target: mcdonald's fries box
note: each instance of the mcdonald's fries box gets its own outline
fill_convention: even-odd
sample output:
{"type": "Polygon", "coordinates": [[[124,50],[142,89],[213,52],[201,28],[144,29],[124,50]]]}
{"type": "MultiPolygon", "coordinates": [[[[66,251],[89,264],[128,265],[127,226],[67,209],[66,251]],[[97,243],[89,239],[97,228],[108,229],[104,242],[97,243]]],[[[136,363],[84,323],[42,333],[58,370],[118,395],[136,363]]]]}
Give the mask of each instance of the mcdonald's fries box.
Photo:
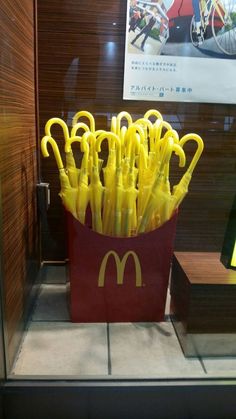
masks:
{"type": "Polygon", "coordinates": [[[176,226],[177,214],[159,228],[151,232],[128,238],[116,238],[96,233],[76,220],[71,214],[67,212],[68,239],[69,275],[70,285],[70,310],[72,322],[143,322],[162,321],[164,317],[169,276],[176,226]]]}

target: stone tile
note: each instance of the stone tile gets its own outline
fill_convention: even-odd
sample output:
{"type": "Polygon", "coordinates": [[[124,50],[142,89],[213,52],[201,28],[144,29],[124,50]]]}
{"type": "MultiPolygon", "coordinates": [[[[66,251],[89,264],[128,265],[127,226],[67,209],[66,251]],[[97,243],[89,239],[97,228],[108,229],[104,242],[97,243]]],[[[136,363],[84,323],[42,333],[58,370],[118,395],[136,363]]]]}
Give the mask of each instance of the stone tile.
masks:
{"type": "Polygon", "coordinates": [[[171,323],[166,321],[165,323],[128,323],[118,324],[120,323],[109,324],[110,336],[111,371],[113,375],[125,376],[167,378],[176,378],[205,377],[206,375],[198,359],[186,359],[183,354],[171,323]]]}
{"type": "Polygon", "coordinates": [[[32,317],[32,321],[66,321],[70,320],[69,309],[69,303],[68,298],[67,287],[65,284],[60,285],[54,284],[55,285],[50,285],[42,284],[40,291],[32,317]]]}
{"type": "Polygon", "coordinates": [[[22,347],[12,373],[16,375],[78,375],[82,376],[91,375],[108,375],[107,336],[107,328],[106,324],[78,324],[58,322],[31,322],[29,329],[26,334],[22,347]]]}

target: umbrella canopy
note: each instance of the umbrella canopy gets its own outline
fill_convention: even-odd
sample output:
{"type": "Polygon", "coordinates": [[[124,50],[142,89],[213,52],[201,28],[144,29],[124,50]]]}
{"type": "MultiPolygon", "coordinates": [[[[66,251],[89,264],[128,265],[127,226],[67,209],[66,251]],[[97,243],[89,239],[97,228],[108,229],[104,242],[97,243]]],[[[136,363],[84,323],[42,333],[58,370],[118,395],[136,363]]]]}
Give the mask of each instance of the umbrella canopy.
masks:
{"type": "Polygon", "coordinates": [[[104,234],[110,235],[112,231],[112,221],[111,217],[112,211],[112,206],[114,203],[114,193],[116,165],[116,152],[115,148],[113,144],[115,139],[112,140],[112,136],[116,134],[109,132],[105,132],[100,134],[97,138],[96,145],[96,151],[99,152],[101,151],[101,146],[102,142],[106,139],[109,145],[107,163],[105,168],[103,168],[104,189],[103,202],[103,213],[102,217],[103,221],[103,230],[104,234]]]}
{"type": "Polygon", "coordinates": [[[192,177],[193,170],[194,170],[199,159],[202,153],[204,148],[204,144],[201,137],[199,135],[190,133],[191,134],[187,134],[180,139],[179,144],[182,148],[188,141],[195,141],[197,144],[197,149],[187,170],[183,176],[178,184],[173,187],[173,193],[170,204],[170,216],[174,212],[176,208],[178,208],[184,198],[188,192],[188,187],[192,177]]]}
{"type": "Polygon", "coordinates": [[[105,188],[103,206],[103,226],[105,234],[112,234],[114,230],[119,234],[120,227],[121,221],[121,207],[123,190],[122,189],[122,180],[120,175],[121,161],[121,149],[120,140],[118,136],[112,132],[104,132],[98,136],[96,144],[96,149],[98,152],[101,151],[101,144],[103,140],[107,139],[109,144],[109,152],[107,162],[107,166],[103,169],[104,173],[104,182],[105,188]]]}
{"type": "Polygon", "coordinates": [[[136,154],[138,157],[140,150],[140,137],[143,137],[143,131],[141,127],[134,124],[128,128],[127,135],[126,163],[128,166],[128,172],[127,172],[124,186],[125,188],[124,192],[123,207],[122,235],[129,237],[136,231],[137,223],[137,207],[136,203],[138,194],[138,190],[136,189],[136,185],[138,170],[135,166],[136,158],[136,154]]]}
{"type": "Polygon", "coordinates": [[[76,210],[77,218],[83,225],[85,223],[86,215],[86,211],[89,201],[89,197],[88,174],[88,168],[89,150],[89,146],[85,138],[75,136],[75,137],[70,138],[65,147],[65,151],[68,152],[71,147],[71,144],[75,142],[79,142],[81,150],[84,154],[82,160],[81,168],[80,170],[77,188],[76,210]]]}
{"type": "MultiPolygon", "coordinates": [[[[165,199],[162,206],[159,211],[160,217],[160,224],[158,225],[161,225],[169,219],[171,215],[170,210],[171,192],[170,188],[169,175],[169,167],[170,161],[173,151],[179,158],[179,167],[184,167],[186,163],[186,159],[185,154],[183,150],[180,145],[173,142],[172,147],[171,145],[172,153],[168,155],[168,159],[165,164],[163,174],[163,178],[161,183],[160,186],[161,191],[165,194],[165,199]]],[[[166,141],[174,141],[172,137],[167,137],[166,141]]]]}
{"type": "Polygon", "coordinates": [[[57,144],[53,138],[49,136],[44,136],[41,142],[41,147],[42,153],[44,157],[49,157],[48,147],[48,143],[51,145],[56,161],[59,172],[59,177],[61,186],[61,190],[59,194],[66,209],[73,214],[75,218],[77,215],[76,211],[76,207],[77,189],[70,186],[70,182],[65,170],[57,144]]]}
{"type": "Polygon", "coordinates": [[[161,185],[163,181],[165,165],[169,162],[173,149],[177,152],[180,157],[180,164],[181,166],[185,164],[185,156],[183,151],[180,147],[175,144],[173,138],[168,138],[163,144],[163,149],[162,149],[160,165],[152,185],[143,213],[140,223],[138,227],[138,232],[142,233],[150,229],[149,224],[153,215],[156,219],[154,223],[160,224],[163,217],[163,206],[168,199],[169,201],[169,196],[164,193],[161,188],[161,185]]]}
{"type": "Polygon", "coordinates": [[[99,233],[103,233],[102,222],[102,204],[104,189],[100,179],[99,172],[98,157],[96,149],[96,138],[95,133],[89,132],[85,132],[82,138],[82,141],[87,141],[90,145],[89,150],[90,148],[89,162],[90,160],[90,166],[89,170],[90,174],[90,184],[89,186],[90,204],[92,215],[92,226],[93,230],[99,233]]]}

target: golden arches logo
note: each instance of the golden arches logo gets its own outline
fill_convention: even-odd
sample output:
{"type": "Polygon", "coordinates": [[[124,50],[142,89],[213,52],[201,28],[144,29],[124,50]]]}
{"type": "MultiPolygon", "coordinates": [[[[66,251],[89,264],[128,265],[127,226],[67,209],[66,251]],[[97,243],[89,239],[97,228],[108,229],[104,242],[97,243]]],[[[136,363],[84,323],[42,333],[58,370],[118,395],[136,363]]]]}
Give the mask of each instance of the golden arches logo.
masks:
{"type": "Polygon", "coordinates": [[[129,257],[132,257],[134,262],[136,278],[136,287],[141,287],[142,285],[142,276],[141,267],[139,259],[137,255],[134,251],[130,251],[126,252],[124,256],[120,259],[120,258],[115,251],[111,250],[112,251],[107,252],[102,261],[100,268],[98,280],[98,287],[104,287],[105,281],[105,273],[107,264],[109,257],[113,257],[115,261],[116,265],[117,275],[117,285],[122,285],[124,280],[124,273],[126,264],[129,257]]]}

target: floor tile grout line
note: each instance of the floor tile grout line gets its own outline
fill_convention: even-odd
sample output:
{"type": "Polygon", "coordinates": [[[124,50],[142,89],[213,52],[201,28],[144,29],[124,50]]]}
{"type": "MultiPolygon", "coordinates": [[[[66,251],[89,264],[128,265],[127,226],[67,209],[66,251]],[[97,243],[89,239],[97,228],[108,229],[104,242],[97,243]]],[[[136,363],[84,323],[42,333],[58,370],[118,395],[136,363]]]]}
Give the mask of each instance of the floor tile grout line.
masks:
{"type": "Polygon", "coordinates": [[[107,346],[108,362],[108,375],[112,375],[112,370],[111,355],[110,338],[110,330],[109,323],[107,323],[107,346]]]}
{"type": "Polygon", "coordinates": [[[198,357],[198,358],[204,373],[207,374],[208,374],[207,370],[204,364],[204,362],[201,356],[198,357]]]}

